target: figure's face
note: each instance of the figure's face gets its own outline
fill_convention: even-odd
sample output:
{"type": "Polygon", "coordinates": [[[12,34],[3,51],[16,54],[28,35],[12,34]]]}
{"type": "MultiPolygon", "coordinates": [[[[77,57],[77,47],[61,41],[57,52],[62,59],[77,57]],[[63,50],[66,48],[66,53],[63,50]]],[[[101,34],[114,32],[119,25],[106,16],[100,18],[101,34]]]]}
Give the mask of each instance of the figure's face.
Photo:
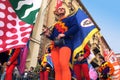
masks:
{"type": "Polygon", "coordinates": [[[63,8],[59,8],[58,11],[59,14],[65,14],[65,9],[63,8]]]}
{"type": "Polygon", "coordinates": [[[63,15],[64,17],[66,10],[65,12],[65,8],[58,8],[58,9],[54,11],[54,14],[57,16],[62,16],[63,15]]]}

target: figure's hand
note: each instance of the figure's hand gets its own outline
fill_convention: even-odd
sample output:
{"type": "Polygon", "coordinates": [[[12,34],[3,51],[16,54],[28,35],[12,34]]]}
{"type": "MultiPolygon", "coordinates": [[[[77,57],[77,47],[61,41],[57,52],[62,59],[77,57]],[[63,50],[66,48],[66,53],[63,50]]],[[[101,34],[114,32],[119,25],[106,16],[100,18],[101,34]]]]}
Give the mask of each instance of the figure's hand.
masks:
{"type": "Polygon", "coordinates": [[[7,63],[8,67],[11,63],[9,60],[7,63]]]}
{"type": "Polygon", "coordinates": [[[49,30],[51,29],[45,28],[43,30],[43,34],[46,36],[50,36],[51,31],[49,30]]]}
{"type": "Polygon", "coordinates": [[[63,38],[61,37],[65,37],[65,34],[62,34],[62,33],[58,35],[57,38],[58,39],[63,38]]]}
{"type": "Polygon", "coordinates": [[[84,57],[83,56],[79,56],[77,60],[80,61],[84,59],[84,57]]]}

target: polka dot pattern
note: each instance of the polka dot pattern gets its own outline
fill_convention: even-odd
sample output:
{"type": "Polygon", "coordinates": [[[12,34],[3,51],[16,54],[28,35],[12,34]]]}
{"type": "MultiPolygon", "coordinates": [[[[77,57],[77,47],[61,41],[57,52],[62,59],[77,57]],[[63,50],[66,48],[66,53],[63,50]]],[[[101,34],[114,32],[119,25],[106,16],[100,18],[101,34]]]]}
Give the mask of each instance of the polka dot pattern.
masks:
{"type": "Polygon", "coordinates": [[[19,47],[24,47],[22,46],[26,45],[27,42],[30,36],[30,34],[32,30],[33,26],[24,22],[18,18],[18,17],[12,8],[10,2],[9,4],[9,0],[0,0],[0,52],[5,51],[9,49],[19,47]]]}

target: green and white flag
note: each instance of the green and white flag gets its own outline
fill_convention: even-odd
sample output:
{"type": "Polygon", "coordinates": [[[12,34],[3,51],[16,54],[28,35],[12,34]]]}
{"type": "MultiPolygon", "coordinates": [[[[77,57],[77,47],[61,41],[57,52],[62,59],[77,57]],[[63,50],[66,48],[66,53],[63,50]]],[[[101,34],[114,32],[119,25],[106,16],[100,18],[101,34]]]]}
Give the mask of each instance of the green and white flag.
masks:
{"type": "Polygon", "coordinates": [[[20,19],[25,22],[30,24],[34,24],[35,23],[38,12],[40,9],[42,2],[42,0],[10,0],[10,4],[11,3],[13,8],[20,19]]]}

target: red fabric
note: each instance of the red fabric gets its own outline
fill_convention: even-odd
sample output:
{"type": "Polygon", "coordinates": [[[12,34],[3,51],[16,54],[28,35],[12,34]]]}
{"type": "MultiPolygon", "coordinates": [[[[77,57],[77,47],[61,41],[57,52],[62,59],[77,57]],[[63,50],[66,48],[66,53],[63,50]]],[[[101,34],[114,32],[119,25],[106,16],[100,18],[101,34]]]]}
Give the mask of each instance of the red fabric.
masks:
{"type": "Polygon", "coordinates": [[[40,80],[48,80],[49,71],[40,71],[40,80]]]}
{"type": "Polygon", "coordinates": [[[62,0],[57,0],[56,9],[57,9],[62,6],[62,0]]]}
{"type": "Polygon", "coordinates": [[[61,47],[63,48],[56,48],[52,49],[52,53],[51,51],[52,54],[51,55],[54,67],[55,73],[55,80],[71,80],[71,74],[69,66],[69,62],[71,54],[71,52],[70,48],[66,47],[61,47]]]}
{"type": "Polygon", "coordinates": [[[89,71],[88,64],[84,63],[86,64],[75,64],[73,68],[76,76],[77,80],[83,80],[82,78],[82,74],[83,72],[83,76],[85,77],[85,80],[90,80],[89,73],[89,71]],[[82,72],[82,73],[81,74],[81,72],[82,72]]]}
{"type": "Polygon", "coordinates": [[[20,48],[16,48],[12,56],[9,61],[12,63],[10,64],[17,64],[17,59],[20,52],[20,48]]]}
{"type": "Polygon", "coordinates": [[[55,28],[59,31],[57,32],[63,33],[67,31],[68,29],[67,25],[66,27],[65,24],[61,22],[57,22],[55,25],[55,28]]]}
{"type": "Polygon", "coordinates": [[[83,58],[87,58],[90,54],[90,49],[87,44],[84,49],[85,49],[85,52],[83,56],[85,57],[83,58]]]}
{"type": "Polygon", "coordinates": [[[12,74],[16,65],[14,64],[9,65],[11,66],[7,66],[6,73],[5,80],[12,80],[12,74]]]}
{"type": "Polygon", "coordinates": [[[10,5],[9,0],[0,0],[0,5],[1,3],[0,10],[1,15],[0,18],[0,32],[1,30],[0,39],[0,52],[1,52],[14,48],[22,47],[25,46],[29,39],[29,37],[31,33],[33,26],[34,25],[27,24],[19,19],[18,17],[12,8],[11,3],[10,5]]]}
{"type": "Polygon", "coordinates": [[[18,63],[17,60],[18,56],[20,52],[20,48],[19,48],[15,49],[15,50],[12,56],[9,61],[11,62],[11,64],[7,66],[6,75],[5,80],[12,80],[12,74],[17,63],[18,63]]]}

